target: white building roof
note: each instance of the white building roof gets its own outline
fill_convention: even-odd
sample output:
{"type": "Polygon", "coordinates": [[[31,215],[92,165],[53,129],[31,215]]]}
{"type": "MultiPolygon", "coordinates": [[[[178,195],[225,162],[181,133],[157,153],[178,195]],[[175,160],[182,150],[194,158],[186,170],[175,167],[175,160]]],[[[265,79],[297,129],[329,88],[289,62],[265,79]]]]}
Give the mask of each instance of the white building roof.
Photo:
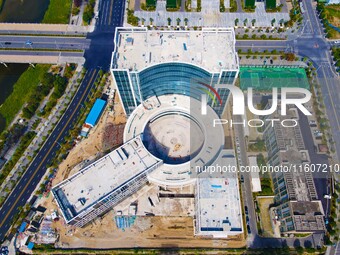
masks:
{"type": "MultiPolygon", "coordinates": [[[[215,172],[204,176],[205,177],[197,177],[197,183],[196,202],[197,206],[196,219],[198,223],[196,226],[196,234],[217,237],[226,237],[229,235],[236,235],[242,233],[242,215],[239,190],[237,174],[236,172],[220,173],[215,172]]],[[[217,160],[214,164],[222,166],[236,166],[236,160],[232,151],[230,150],[223,150],[217,160]]]]}
{"type": "Polygon", "coordinates": [[[132,71],[139,71],[152,65],[168,62],[185,62],[199,66],[211,72],[218,73],[224,69],[238,69],[238,59],[235,50],[235,37],[233,28],[205,28],[201,31],[175,31],[149,30],[146,28],[117,28],[115,43],[116,48],[113,55],[116,59],[114,68],[119,69],[128,69],[132,71]]]}
{"type": "Polygon", "coordinates": [[[256,156],[249,156],[248,158],[249,164],[251,171],[251,182],[252,192],[258,192],[262,191],[261,184],[261,182],[259,174],[259,169],[257,164],[257,160],[256,156]],[[257,171],[254,170],[258,169],[257,170],[257,171]]]}
{"type": "Polygon", "coordinates": [[[61,189],[68,203],[73,206],[77,215],[81,211],[99,200],[124,183],[145,170],[161,161],[151,155],[144,147],[140,137],[136,137],[115,150],[96,161],[56,186],[52,189],[61,189]]]}

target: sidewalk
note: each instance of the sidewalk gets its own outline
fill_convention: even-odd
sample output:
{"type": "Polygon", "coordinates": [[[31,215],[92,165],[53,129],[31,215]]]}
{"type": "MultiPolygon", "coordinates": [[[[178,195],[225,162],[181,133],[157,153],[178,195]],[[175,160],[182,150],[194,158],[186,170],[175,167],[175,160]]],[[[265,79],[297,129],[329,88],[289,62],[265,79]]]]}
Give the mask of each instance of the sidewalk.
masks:
{"type": "Polygon", "coordinates": [[[254,56],[253,54],[249,54],[250,58],[246,59],[246,55],[241,54],[243,55],[239,55],[240,59],[240,66],[265,66],[272,67],[283,66],[300,67],[304,68],[308,66],[307,65],[306,63],[302,61],[293,61],[281,60],[279,55],[275,56],[278,58],[275,60],[273,60],[273,64],[270,64],[270,59],[272,59],[274,55],[268,55],[270,58],[267,59],[265,55],[256,55],[254,55],[258,58],[256,59],[251,58],[254,56]],[[266,63],[263,62],[266,61],[266,63]]]}
{"type": "Polygon", "coordinates": [[[23,23],[0,23],[0,33],[9,34],[22,33],[49,34],[57,34],[66,35],[71,33],[72,34],[80,34],[80,35],[92,32],[94,30],[94,26],[93,25],[87,26],[71,25],[65,24],[57,24],[23,23]]]}

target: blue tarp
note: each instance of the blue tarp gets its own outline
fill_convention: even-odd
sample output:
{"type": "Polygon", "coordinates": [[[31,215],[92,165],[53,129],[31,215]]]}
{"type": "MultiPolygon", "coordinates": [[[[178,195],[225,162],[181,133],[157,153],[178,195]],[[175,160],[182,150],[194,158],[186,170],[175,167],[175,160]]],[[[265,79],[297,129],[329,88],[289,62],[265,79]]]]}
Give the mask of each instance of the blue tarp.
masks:
{"type": "Polygon", "coordinates": [[[101,99],[97,99],[94,104],[92,108],[85,121],[85,123],[93,127],[94,126],[96,125],[105,107],[106,103],[107,102],[101,99]]]}
{"type": "Polygon", "coordinates": [[[33,242],[29,242],[27,246],[27,248],[32,250],[34,246],[34,243],[33,242]]]}
{"type": "Polygon", "coordinates": [[[27,223],[26,222],[22,222],[22,223],[19,229],[19,233],[24,232],[27,225],[27,223]]]}

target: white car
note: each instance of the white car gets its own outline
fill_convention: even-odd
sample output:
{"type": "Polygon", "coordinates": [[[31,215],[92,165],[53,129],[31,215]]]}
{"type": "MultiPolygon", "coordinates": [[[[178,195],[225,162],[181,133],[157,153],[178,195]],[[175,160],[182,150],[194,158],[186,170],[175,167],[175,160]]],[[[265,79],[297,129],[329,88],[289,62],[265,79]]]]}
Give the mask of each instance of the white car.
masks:
{"type": "Polygon", "coordinates": [[[334,41],[334,44],[339,44],[340,42],[340,40],[336,40],[338,41],[334,41]]]}
{"type": "Polygon", "coordinates": [[[333,197],[330,195],[324,195],[324,198],[327,199],[331,199],[333,197]]]}

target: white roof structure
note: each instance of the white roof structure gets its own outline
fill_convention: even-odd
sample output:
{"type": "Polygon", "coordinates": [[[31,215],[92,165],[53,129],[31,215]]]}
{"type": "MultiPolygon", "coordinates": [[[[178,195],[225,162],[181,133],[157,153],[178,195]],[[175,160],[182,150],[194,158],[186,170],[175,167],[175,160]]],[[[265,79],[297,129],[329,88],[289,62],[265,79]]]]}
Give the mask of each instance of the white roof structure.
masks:
{"type": "MultiPolygon", "coordinates": [[[[220,173],[216,172],[197,178],[196,207],[196,230],[195,228],[196,235],[211,236],[215,238],[225,238],[230,235],[237,235],[243,233],[241,203],[238,183],[237,172],[220,173]]],[[[236,159],[235,159],[233,150],[223,150],[214,165],[227,166],[236,166],[236,159]]]]}
{"type": "MultiPolygon", "coordinates": [[[[157,159],[145,149],[141,140],[140,137],[136,137],[115,150],[96,161],[62,182],[53,188],[55,196],[59,198],[57,200],[61,208],[72,208],[71,209],[71,215],[64,218],[69,219],[70,216],[74,217],[84,210],[92,206],[116,189],[139,174],[153,166],[154,166],[162,162],[157,159]]],[[[70,214],[70,211],[67,209],[66,214],[70,214]]],[[[65,217],[65,212],[62,210],[63,213],[65,217]]]]}
{"type": "Polygon", "coordinates": [[[257,164],[257,160],[256,156],[250,156],[248,157],[249,165],[251,170],[250,174],[251,178],[251,184],[252,192],[258,192],[262,191],[261,184],[261,182],[259,174],[260,169],[259,169],[257,164]],[[258,169],[257,170],[257,171],[254,170],[258,169]]]}
{"type": "Polygon", "coordinates": [[[115,43],[115,51],[113,55],[116,57],[115,69],[128,69],[134,71],[139,71],[147,67],[157,64],[169,62],[183,62],[193,64],[212,72],[219,72],[224,69],[238,69],[238,61],[237,54],[234,50],[235,40],[235,35],[233,29],[229,28],[203,28],[202,31],[156,31],[145,28],[117,28],[115,43]]]}
{"type": "Polygon", "coordinates": [[[150,98],[136,108],[130,116],[126,124],[124,132],[124,141],[128,141],[133,138],[143,133],[148,122],[152,122],[159,116],[175,116],[171,126],[172,130],[170,131],[165,121],[163,123],[158,131],[159,140],[163,140],[167,138],[167,133],[176,133],[176,129],[180,130],[183,123],[179,123],[181,114],[188,116],[197,124],[197,126],[190,123],[183,131],[186,137],[186,141],[177,136],[178,140],[181,140],[181,146],[192,152],[195,141],[193,132],[197,131],[197,135],[202,136],[203,144],[199,153],[188,162],[180,164],[162,164],[159,168],[148,175],[149,180],[160,185],[171,186],[180,186],[195,182],[196,166],[204,166],[202,165],[213,163],[223,148],[224,140],[224,133],[221,125],[213,126],[213,120],[219,118],[211,107],[207,107],[208,113],[204,116],[201,115],[201,105],[198,100],[182,95],[173,94],[175,95],[166,95],[150,98]]]}

